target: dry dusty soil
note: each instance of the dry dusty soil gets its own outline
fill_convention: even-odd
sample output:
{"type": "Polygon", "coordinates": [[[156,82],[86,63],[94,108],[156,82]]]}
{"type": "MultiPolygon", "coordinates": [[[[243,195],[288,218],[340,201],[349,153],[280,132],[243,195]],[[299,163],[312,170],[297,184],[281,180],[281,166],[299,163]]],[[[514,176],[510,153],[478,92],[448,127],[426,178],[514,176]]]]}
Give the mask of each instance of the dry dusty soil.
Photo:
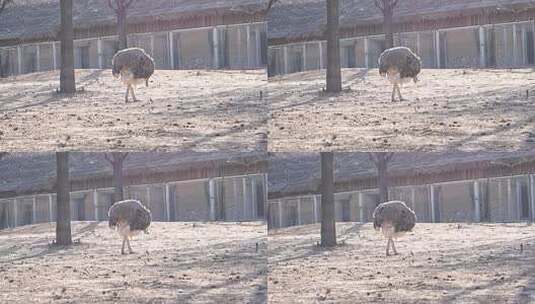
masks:
{"type": "Polygon", "coordinates": [[[370,150],[487,150],[526,149],[530,146],[535,146],[535,71],[528,70],[423,70],[418,83],[406,84],[401,90],[406,101],[391,103],[392,85],[378,74],[378,70],[346,69],[342,71],[344,92],[338,95],[323,94],[324,82],[324,71],[313,71],[271,78],[268,85],[271,117],[269,124],[270,151],[306,151],[329,150],[339,151],[370,150]]]}
{"type": "Polygon", "coordinates": [[[0,303],[209,303],[267,303],[267,236],[266,225],[261,223],[153,223],[149,235],[135,237],[132,246],[135,254],[121,256],[120,251],[121,242],[116,233],[110,230],[105,223],[78,222],[73,225],[73,239],[80,242],[69,248],[59,248],[48,245],[54,238],[55,224],[41,224],[0,232],[0,303]]]}
{"type": "Polygon", "coordinates": [[[270,303],[290,303],[285,299],[292,299],[291,303],[512,303],[535,303],[535,227],[524,224],[417,224],[413,232],[398,240],[396,247],[400,255],[385,257],[386,240],[370,224],[346,223],[337,225],[339,246],[330,250],[323,250],[315,245],[319,240],[319,225],[313,225],[270,231],[268,241],[269,271],[268,286],[270,303]]]}
{"type": "Polygon", "coordinates": [[[40,151],[57,149],[80,150],[172,150],[183,149],[204,151],[209,150],[253,150],[255,146],[255,133],[266,132],[267,106],[265,95],[267,78],[264,70],[252,71],[156,71],[148,87],[138,85],[136,97],[141,101],[125,104],[124,97],[126,90],[123,84],[112,76],[110,70],[80,70],[76,72],[78,93],[67,96],[55,93],[60,83],[58,71],[28,74],[0,80],[0,147],[6,151],[40,151]]]}

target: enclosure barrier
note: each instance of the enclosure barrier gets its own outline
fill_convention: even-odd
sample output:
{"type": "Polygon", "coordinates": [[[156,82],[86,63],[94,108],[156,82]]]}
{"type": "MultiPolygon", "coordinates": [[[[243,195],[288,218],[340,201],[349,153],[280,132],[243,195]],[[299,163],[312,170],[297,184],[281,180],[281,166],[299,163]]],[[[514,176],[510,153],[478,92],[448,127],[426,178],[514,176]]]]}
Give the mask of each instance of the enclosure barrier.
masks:
{"type": "MultiPolygon", "coordinates": [[[[415,211],[419,222],[504,222],[535,221],[535,175],[520,175],[516,176],[459,181],[422,185],[415,185],[399,187],[390,187],[389,192],[389,200],[402,200],[415,211]]],[[[268,224],[270,228],[277,228],[317,223],[321,221],[320,215],[321,209],[321,195],[307,195],[275,199],[268,201],[268,224]]],[[[335,200],[336,220],[342,222],[369,222],[373,220],[372,214],[379,201],[378,189],[369,190],[335,193],[335,200]]]]}
{"type": "MultiPolygon", "coordinates": [[[[255,174],[239,176],[225,177],[153,184],[125,186],[124,191],[124,199],[137,199],[150,209],[154,221],[252,221],[264,219],[264,212],[267,199],[265,185],[265,174],[255,174]]],[[[56,194],[37,194],[33,195],[17,197],[0,200],[0,229],[11,228],[19,226],[40,223],[52,222],[56,220],[56,194]]],[[[107,212],[112,203],[114,188],[103,188],[71,192],[71,221],[104,221],[108,219],[107,212]]]]}
{"type": "MultiPolygon", "coordinates": [[[[405,46],[410,48],[421,57],[424,68],[517,68],[535,65],[535,43],[534,39],[535,21],[520,22],[451,28],[425,31],[394,33],[394,46],[405,46]]],[[[273,76],[326,68],[326,41],[308,41],[302,42],[270,46],[268,52],[268,70],[269,76],[273,76]]],[[[358,37],[344,38],[340,40],[340,49],[341,67],[346,68],[376,68],[379,55],[385,47],[385,39],[384,34],[358,37]]]]}
{"type": "MultiPolygon", "coordinates": [[[[238,24],[189,29],[180,29],[171,31],[130,34],[128,38],[129,47],[140,47],[144,49],[154,58],[156,69],[259,69],[265,67],[267,59],[266,22],[255,22],[257,23],[238,24]]],[[[48,41],[0,48],[0,77],[5,77],[36,72],[59,69],[61,64],[60,42],[48,41]]],[[[113,36],[74,40],[74,57],[75,69],[102,69],[111,67],[111,59],[118,49],[118,36],[113,36]]]]}

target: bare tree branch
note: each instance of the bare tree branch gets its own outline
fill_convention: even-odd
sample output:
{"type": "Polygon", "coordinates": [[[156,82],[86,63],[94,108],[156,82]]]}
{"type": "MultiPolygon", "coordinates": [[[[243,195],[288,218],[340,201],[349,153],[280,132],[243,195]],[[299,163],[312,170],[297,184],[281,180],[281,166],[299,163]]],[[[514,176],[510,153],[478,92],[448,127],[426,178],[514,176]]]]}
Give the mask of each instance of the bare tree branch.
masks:
{"type": "Polygon", "coordinates": [[[109,154],[104,154],[105,159],[111,164],[113,164],[113,160],[107,155],[109,154]]]}
{"type": "Polygon", "coordinates": [[[128,152],[120,153],[122,152],[113,152],[109,154],[107,153],[104,154],[105,159],[111,164],[113,165],[118,162],[123,162],[128,155],[128,152]],[[110,156],[111,154],[111,158],[110,156]]]}
{"type": "Polygon", "coordinates": [[[275,4],[279,1],[277,0],[269,0],[268,6],[267,7],[267,11],[271,11],[270,10],[274,4],[275,4]]]}
{"type": "Polygon", "coordinates": [[[4,10],[7,5],[8,4],[13,3],[13,0],[0,0],[0,13],[4,10]]]}
{"type": "Polygon", "coordinates": [[[374,0],[375,6],[381,10],[383,13],[384,11],[384,4],[383,0],[374,0]]]}
{"type": "Polygon", "coordinates": [[[119,9],[119,6],[117,2],[113,0],[108,0],[108,6],[117,13],[119,9]],[[113,6],[113,3],[117,4],[116,5],[116,7],[113,6]]]}
{"type": "Polygon", "coordinates": [[[376,164],[378,163],[378,159],[376,154],[373,152],[369,152],[368,155],[371,161],[375,163],[376,164]]]}
{"type": "Polygon", "coordinates": [[[126,9],[130,7],[135,0],[130,0],[125,4],[124,8],[126,8],[126,9]]]}

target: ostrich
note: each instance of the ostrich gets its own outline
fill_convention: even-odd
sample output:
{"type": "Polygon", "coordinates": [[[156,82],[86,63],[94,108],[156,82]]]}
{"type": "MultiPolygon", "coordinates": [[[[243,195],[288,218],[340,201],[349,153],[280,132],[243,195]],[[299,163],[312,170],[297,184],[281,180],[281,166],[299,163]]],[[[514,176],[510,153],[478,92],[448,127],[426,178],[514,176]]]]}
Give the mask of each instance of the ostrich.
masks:
{"type": "Polygon", "coordinates": [[[147,88],[149,84],[148,80],[154,74],[154,61],[142,48],[129,48],[120,51],[115,54],[112,59],[112,75],[117,78],[120,76],[122,81],[127,87],[125,99],[127,104],[128,102],[129,91],[132,95],[133,101],[137,101],[134,91],[134,88],[137,84],[145,82],[147,88]]]}
{"type": "Polygon", "coordinates": [[[406,232],[411,231],[415,225],[416,221],[416,215],[403,201],[388,201],[377,206],[373,213],[374,223],[374,228],[377,230],[381,229],[384,236],[388,239],[386,251],[386,255],[389,256],[390,243],[395,255],[397,255],[393,239],[401,236],[406,232]]]}
{"type": "Polygon", "coordinates": [[[148,234],[148,228],[151,222],[151,212],[137,200],[126,200],[117,202],[111,206],[108,212],[109,222],[109,228],[116,229],[123,239],[121,254],[125,254],[124,250],[126,242],[130,253],[133,253],[129,240],[135,235],[136,235],[142,231],[148,234]]]}
{"type": "Polygon", "coordinates": [[[397,91],[400,101],[404,100],[400,91],[400,86],[412,79],[415,83],[419,80],[417,77],[421,70],[421,59],[407,47],[396,47],[385,50],[380,56],[378,63],[380,76],[387,76],[388,80],[393,84],[392,101],[394,103],[395,99],[396,90],[397,91]]]}

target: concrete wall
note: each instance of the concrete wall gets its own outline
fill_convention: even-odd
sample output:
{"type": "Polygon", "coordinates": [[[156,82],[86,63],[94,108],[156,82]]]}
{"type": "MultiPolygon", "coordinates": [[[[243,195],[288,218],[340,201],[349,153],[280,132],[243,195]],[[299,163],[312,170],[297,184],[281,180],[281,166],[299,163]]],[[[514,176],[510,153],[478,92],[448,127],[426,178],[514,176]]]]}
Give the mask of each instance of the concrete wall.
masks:
{"type": "MultiPolygon", "coordinates": [[[[526,220],[535,220],[535,175],[518,176],[472,180],[424,185],[418,185],[399,187],[390,187],[389,196],[391,200],[402,200],[415,211],[419,222],[514,222],[526,220]]],[[[270,228],[276,228],[309,224],[320,222],[321,198],[318,194],[305,196],[283,198],[269,201],[269,209],[268,219],[270,228]]],[[[378,203],[377,190],[368,190],[340,193],[336,193],[335,197],[336,221],[369,222],[373,220],[373,211],[378,203]]]]}
{"type": "MultiPolygon", "coordinates": [[[[263,68],[266,64],[267,58],[266,23],[250,23],[248,24],[226,25],[194,29],[178,30],[167,32],[145,33],[129,35],[129,47],[141,47],[154,57],[156,69],[252,69],[263,68]]],[[[41,71],[59,69],[61,65],[60,42],[43,42],[34,44],[28,44],[0,48],[0,77],[4,77],[41,71]]],[[[117,36],[106,37],[75,40],[74,47],[75,69],[88,68],[95,69],[111,67],[111,59],[118,49],[117,36]]]]}
{"type": "MultiPolygon", "coordinates": [[[[502,68],[525,67],[535,64],[535,53],[534,22],[517,22],[513,23],[422,31],[397,33],[393,37],[395,46],[407,46],[421,56],[424,68],[478,68],[493,67],[502,68]]],[[[325,41],[308,41],[282,45],[270,46],[268,50],[271,63],[267,69],[270,76],[278,75],[314,69],[319,69],[320,53],[324,56],[326,52],[325,41]],[[295,55],[293,50],[300,49],[308,45],[323,45],[322,50],[306,55],[302,63],[299,54],[295,55]],[[287,63],[281,57],[286,52],[288,53],[287,63]]],[[[340,39],[341,51],[341,67],[377,68],[377,60],[384,47],[384,35],[375,35],[373,36],[346,38],[340,39]]]]}
{"type": "MultiPolygon", "coordinates": [[[[178,182],[172,182],[164,184],[136,185],[128,186],[124,188],[125,199],[136,199],[141,201],[145,206],[151,210],[154,221],[208,221],[212,220],[233,221],[247,221],[263,219],[266,196],[265,175],[251,175],[178,182]]],[[[56,194],[38,194],[36,195],[0,200],[0,229],[32,224],[55,221],[56,215],[56,194]]],[[[106,188],[75,192],[71,192],[71,220],[76,221],[104,221],[108,219],[107,212],[112,203],[113,188],[106,188]]]]}

